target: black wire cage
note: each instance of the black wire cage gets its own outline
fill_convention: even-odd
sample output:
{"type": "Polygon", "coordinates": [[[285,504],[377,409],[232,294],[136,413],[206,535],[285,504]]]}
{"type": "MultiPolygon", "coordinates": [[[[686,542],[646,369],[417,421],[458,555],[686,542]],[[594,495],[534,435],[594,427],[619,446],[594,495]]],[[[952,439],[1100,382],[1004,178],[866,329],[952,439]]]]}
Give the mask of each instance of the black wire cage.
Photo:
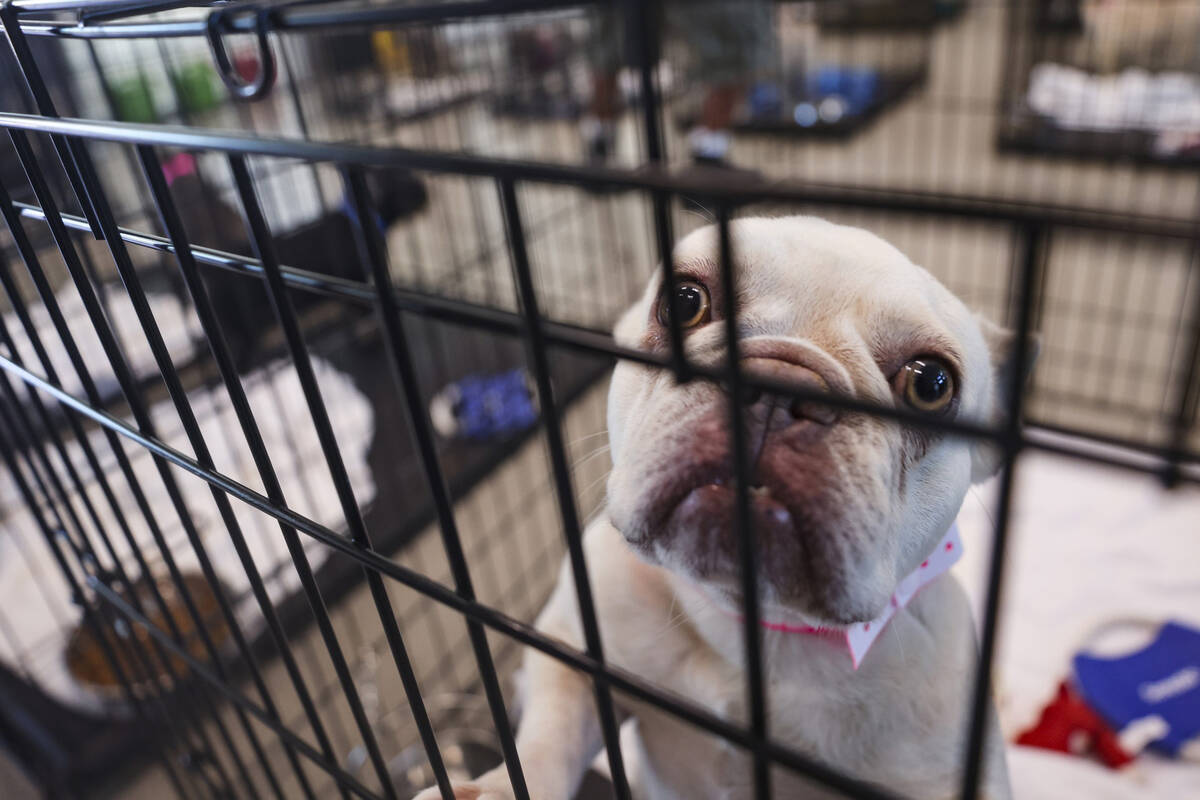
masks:
{"type": "MultiPolygon", "coordinates": [[[[141,780],[189,797],[401,797],[420,789],[506,763],[518,798],[527,796],[512,733],[522,705],[510,682],[522,647],[536,648],[592,680],[612,777],[580,795],[629,797],[614,707],[627,697],[662,709],[750,754],[755,797],[769,797],[771,767],[793,770],[852,797],[893,796],[770,739],[760,663],[755,535],[743,502],[740,524],[749,725],[740,725],[605,662],[587,578],[580,531],[603,506],[603,392],[614,358],[672,371],[679,380],[725,381],[733,397],[754,387],[996,444],[1005,454],[987,573],[979,667],[963,707],[962,797],[978,795],[1017,456],[1031,448],[1156,476],[1171,487],[1200,480],[1196,410],[1200,384],[1200,277],[1196,272],[1196,177],[1159,166],[1065,175],[1056,149],[1010,153],[1008,87],[994,115],[992,78],[961,34],[1005,25],[1010,37],[1072,24],[1073,14],[1030,22],[1030,3],[855,4],[797,17],[785,2],[775,11],[781,44],[816,18],[826,40],[898,31],[911,96],[864,135],[834,130],[803,148],[749,127],[737,147],[784,180],[719,180],[674,172],[683,148],[672,119],[688,112],[686,57],[663,45],[655,4],[503,0],[435,3],[308,2],[211,4],[121,0],[9,0],[0,11],[8,48],[0,64],[0,121],[12,145],[1,150],[0,438],[5,610],[0,612],[0,741],[55,797],[124,792],[141,780]],[[698,203],[721,233],[724,285],[736,286],[729,221],[746,210],[817,213],[882,231],[985,314],[1014,327],[1018,362],[1039,330],[1045,352],[1033,384],[1009,397],[1009,424],[949,423],[741,375],[734,343],[725,369],[689,363],[675,318],[668,355],[617,346],[607,332],[658,262],[669,287],[674,235],[706,221],[685,209],[698,203]],[[618,6],[631,19],[620,166],[588,166],[572,124],[578,110],[575,41],[590,32],[597,6],[618,6]],[[532,424],[481,440],[441,436],[434,407],[447,384],[501,369],[529,375],[538,412],[532,424]],[[575,571],[587,648],[574,650],[531,627],[565,557],[575,571]],[[934,73],[939,64],[964,65],[947,84],[934,73]]],[[[735,443],[744,424],[735,403],[729,424],[735,443]]]]}

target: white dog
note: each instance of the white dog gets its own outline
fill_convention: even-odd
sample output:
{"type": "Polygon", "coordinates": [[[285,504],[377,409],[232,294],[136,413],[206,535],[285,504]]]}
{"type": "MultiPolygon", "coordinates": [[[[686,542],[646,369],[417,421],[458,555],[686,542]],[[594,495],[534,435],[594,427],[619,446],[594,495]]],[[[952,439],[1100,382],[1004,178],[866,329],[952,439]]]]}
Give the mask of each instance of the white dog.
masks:
{"type": "MultiPolygon", "coordinates": [[[[968,605],[958,582],[943,573],[959,544],[952,525],[969,486],[996,471],[997,454],[976,441],[770,396],[744,398],[763,614],[762,646],[771,738],[870,783],[922,800],[957,795],[977,646],[968,605]]],[[[606,658],[616,665],[744,726],[747,716],[733,480],[728,432],[729,400],[719,385],[699,380],[679,385],[668,371],[622,362],[613,375],[607,415],[613,462],[605,517],[586,530],[585,546],[606,658]]],[[[740,346],[744,370],[889,406],[901,406],[942,418],[997,422],[1005,396],[1011,335],[975,316],[933,277],[874,234],[812,218],[739,219],[730,224],[738,287],[740,346]]],[[[533,800],[568,800],[602,743],[590,679],[532,650],[527,654],[527,704],[516,740],[533,800]]],[[[626,754],[636,797],[655,800],[753,797],[752,769],[747,752],[652,706],[618,697],[622,711],[636,719],[636,749],[626,754]]],[[[721,365],[726,355],[717,233],[711,226],[694,232],[678,243],[673,259],[680,284],[673,300],[686,327],[686,350],[694,364],[721,365]]],[[[666,299],[657,277],[615,330],[623,345],[667,352],[666,299]]],[[[570,570],[566,566],[538,625],[543,631],[582,650],[583,637],[570,570]]],[[[991,799],[1010,796],[1002,744],[993,715],[985,755],[983,793],[991,799]]],[[[511,800],[512,792],[504,766],[456,788],[459,800],[511,800]]],[[[823,797],[829,791],[780,766],[771,774],[776,798],[823,797]]]]}

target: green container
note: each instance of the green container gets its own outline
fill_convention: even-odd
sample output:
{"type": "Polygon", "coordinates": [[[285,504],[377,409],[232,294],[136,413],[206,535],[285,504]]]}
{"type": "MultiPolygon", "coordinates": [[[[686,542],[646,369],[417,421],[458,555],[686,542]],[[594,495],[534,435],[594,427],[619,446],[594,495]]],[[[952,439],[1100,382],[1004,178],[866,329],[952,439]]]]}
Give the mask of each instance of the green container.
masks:
{"type": "Polygon", "coordinates": [[[195,61],[180,68],[173,72],[172,79],[185,112],[194,114],[210,110],[220,104],[222,98],[217,82],[217,76],[211,65],[206,61],[195,61]]]}
{"type": "Polygon", "coordinates": [[[131,122],[146,123],[156,122],[158,118],[153,101],[153,97],[149,84],[144,75],[139,74],[135,77],[109,83],[115,107],[115,113],[118,120],[131,122]]]}

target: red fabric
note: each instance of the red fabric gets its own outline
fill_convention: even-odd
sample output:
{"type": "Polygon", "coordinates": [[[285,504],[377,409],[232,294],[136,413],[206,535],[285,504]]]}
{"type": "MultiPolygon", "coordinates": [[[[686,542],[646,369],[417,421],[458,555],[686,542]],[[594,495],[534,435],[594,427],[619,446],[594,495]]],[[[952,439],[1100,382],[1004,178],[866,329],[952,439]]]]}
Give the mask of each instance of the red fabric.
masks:
{"type": "Polygon", "coordinates": [[[1036,725],[1020,734],[1016,740],[1017,744],[1076,754],[1094,752],[1104,764],[1114,769],[1122,767],[1133,760],[1133,756],[1122,749],[1116,734],[1071,688],[1065,680],[1060,686],[1056,696],[1044,709],[1036,725]]]}

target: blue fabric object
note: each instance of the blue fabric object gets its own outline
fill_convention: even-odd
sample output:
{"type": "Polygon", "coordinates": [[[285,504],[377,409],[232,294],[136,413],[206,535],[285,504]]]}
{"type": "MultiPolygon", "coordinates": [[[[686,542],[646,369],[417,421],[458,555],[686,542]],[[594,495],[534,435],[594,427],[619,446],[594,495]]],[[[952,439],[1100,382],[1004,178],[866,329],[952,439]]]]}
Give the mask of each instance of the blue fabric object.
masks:
{"type": "Polygon", "coordinates": [[[772,83],[760,82],[753,87],[748,94],[747,100],[752,117],[776,117],[782,112],[783,104],[783,95],[780,87],[772,83]]]}
{"type": "Polygon", "coordinates": [[[1149,745],[1174,757],[1187,741],[1200,735],[1200,631],[1170,621],[1162,626],[1154,641],[1141,650],[1118,658],[1103,658],[1082,654],[1075,656],[1074,665],[1077,686],[1091,707],[1119,732],[1133,721],[1152,716],[1159,716],[1170,728],[1166,734],[1149,745]]]}
{"type": "Polygon", "coordinates": [[[455,416],[460,425],[461,434],[469,438],[484,438],[518,432],[534,424],[538,416],[523,368],[516,368],[505,372],[496,374],[464,377],[455,384],[458,396],[455,403],[455,416]]]}
{"type": "Polygon", "coordinates": [[[818,100],[827,97],[840,97],[846,104],[847,114],[854,115],[863,113],[875,99],[879,82],[879,71],[873,68],[836,66],[832,65],[819,68],[809,75],[809,94],[818,100]]]}

